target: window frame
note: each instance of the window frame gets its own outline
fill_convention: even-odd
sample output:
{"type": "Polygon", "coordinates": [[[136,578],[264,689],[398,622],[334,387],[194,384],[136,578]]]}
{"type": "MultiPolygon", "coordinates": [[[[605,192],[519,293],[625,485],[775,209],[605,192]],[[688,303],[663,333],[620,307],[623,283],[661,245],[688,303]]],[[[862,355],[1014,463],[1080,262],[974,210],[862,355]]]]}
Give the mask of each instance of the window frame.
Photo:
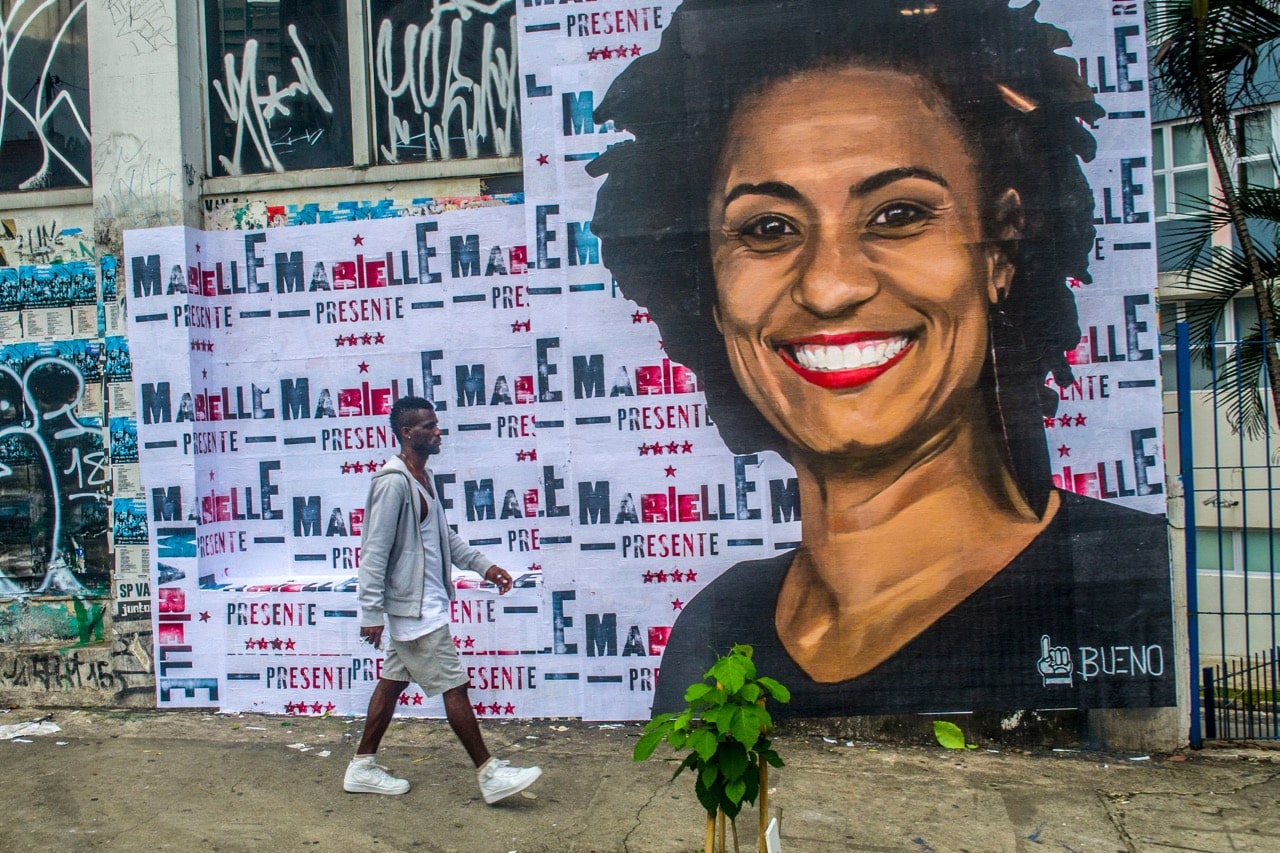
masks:
{"type": "MultiPolygon", "coordinates": [[[[278,172],[272,171],[238,175],[212,175],[214,160],[210,130],[212,121],[207,93],[202,104],[202,149],[205,160],[201,194],[210,196],[255,193],[279,190],[367,185],[429,180],[477,178],[522,173],[523,155],[470,159],[424,160],[391,164],[376,162],[372,111],[374,76],[368,63],[372,55],[369,0],[342,0],[345,4],[349,77],[350,129],[352,144],[352,165],[278,172]]],[[[200,65],[206,94],[209,84],[209,58],[207,54],[207,14],[198,15],[200,65]]]]}

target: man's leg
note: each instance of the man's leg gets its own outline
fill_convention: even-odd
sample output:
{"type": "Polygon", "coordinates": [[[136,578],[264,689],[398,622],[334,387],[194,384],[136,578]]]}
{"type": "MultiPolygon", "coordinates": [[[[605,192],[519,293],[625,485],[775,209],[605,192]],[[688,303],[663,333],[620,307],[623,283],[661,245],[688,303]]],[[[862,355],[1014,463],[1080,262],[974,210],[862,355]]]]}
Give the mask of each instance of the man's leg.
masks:
{"type": "Polygon", "coordinates": [[[477,768],[489,760],[490,754],[485,744],[472,706],[469,701],[468,685],[464,684],[443,692],[443,699],[447,719],[451,727],[477,768]]]}
{"type": "Polygon", "coordinates": [[[399,698],[409,683],[408,681],[396,681],[380,678],[371,696],[363,735],[357,750],[357,756],[376,754],[382,738],[393,719],[399,698]]]}
{"type": "Polygon", "coordinates": [[[398,795],[406,793],[410,787],[408,781],[393,776],[375,762],[375,754],[395,712],[399,698],[409,682],[384,678],[379,679],[371,697],[364,731],[356,755],[349,764],[344,777],[344,788],[347,792],[398,795]]]}

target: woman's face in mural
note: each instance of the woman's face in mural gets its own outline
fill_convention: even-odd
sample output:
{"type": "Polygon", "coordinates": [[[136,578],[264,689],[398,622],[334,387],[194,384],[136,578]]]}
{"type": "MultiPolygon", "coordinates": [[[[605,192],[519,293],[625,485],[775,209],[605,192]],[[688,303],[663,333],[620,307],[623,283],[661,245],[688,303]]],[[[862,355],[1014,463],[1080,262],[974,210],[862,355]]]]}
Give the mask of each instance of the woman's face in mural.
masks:
{"type": "Polygon", "coordinates": [[[974,410],[974,392],[986,353],[988,307],[1008,285],[1012,272],[1001,253],[983,243],[978,173],[954,120],[922,80],[898,72],[852,68],[812,72],[774,85],[743,101],[733,116],[710,197],[712,262],[717,286],[717,318],[737,380],[754,403],[792,445],[821,453],[860,452],[928,438],[974,410]]]}

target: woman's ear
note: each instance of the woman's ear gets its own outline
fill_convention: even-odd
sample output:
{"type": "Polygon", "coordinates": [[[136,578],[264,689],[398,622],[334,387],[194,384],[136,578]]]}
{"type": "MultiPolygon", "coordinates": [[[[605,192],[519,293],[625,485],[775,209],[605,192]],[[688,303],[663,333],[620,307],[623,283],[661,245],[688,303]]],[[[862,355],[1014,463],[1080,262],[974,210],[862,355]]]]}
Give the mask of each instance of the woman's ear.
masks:
{"type": "Polygon", "coordinates": [[[723,330],[719,313],[719,308],[718,303],[713,306],[713,319],[718,332],[723,336],[723,330]]]}
{"type": "Polygon", "coordinates": [[[1000,304],[1008,297],[1015,270],[1012,254],[1013,243],[1021,238],[1025,220],[1020,197],[1015,189],[1010,188],[1005,190],[995,204],[993,233],[987,247],[988,297],[992,304],[1000,304]]]}

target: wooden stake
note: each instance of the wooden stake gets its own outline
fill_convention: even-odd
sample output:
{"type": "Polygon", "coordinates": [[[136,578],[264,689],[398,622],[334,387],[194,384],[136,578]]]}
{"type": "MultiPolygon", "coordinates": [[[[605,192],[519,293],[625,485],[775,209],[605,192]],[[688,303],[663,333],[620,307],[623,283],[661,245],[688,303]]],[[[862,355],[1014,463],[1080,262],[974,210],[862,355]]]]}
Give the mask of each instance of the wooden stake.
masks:
{"type": "Polygon", "coordinates": [[[759,760],[759,853],[767,853],[766,833],[769,819],[768,810],[768,764],[762,755],[759,760]]]}
{"type": "Polygon", "coordinates": [[[727,853],[726,838],[726,816],[723,810],[718,810],[719,828],[718,832],[719,850],[723,853],[727,853]]]}
{"type": "Polygon", "coordinates": [[[715,814],[708,812],[705,837],[705,853],[715,853],[714,849],[715,839],[715,814]]]}

